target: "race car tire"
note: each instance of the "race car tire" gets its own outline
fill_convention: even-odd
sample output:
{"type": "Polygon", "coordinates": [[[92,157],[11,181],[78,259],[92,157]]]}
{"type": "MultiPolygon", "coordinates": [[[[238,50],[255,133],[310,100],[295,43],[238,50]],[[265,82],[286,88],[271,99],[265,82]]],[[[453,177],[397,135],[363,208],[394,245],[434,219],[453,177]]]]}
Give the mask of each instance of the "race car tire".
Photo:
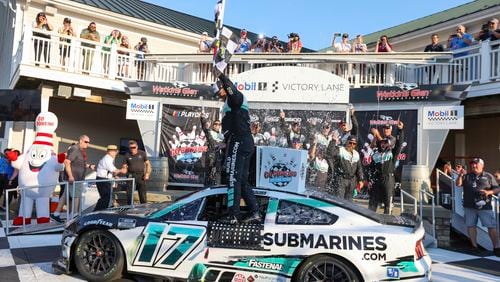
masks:
{"type": "Polygon", "coordinates": [[[353,268],[341,260],[327,255],[316,255],[305,260],[295,274],[292,280],[297,281],[362,281],[362,280],[353,268]]]}
{"type": "Polygon", "coordinates": [[[115,238],[112,234],[104,230],[92,230],[82,234],[75,247],[74,256],[75,265],[78,271],[86,280],[99,282],[104,281],[110,281],[118,279],[122,277],[124,266],[124,254],[119,242],[115,238]]]}

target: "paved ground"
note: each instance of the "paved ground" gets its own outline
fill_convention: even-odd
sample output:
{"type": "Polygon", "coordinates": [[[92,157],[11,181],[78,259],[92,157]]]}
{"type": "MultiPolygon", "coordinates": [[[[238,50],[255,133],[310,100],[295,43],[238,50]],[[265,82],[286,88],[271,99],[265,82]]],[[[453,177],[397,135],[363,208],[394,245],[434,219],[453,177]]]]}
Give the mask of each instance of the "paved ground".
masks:
{"type": "MultiPolygon", "coordinates": [[[[60,246],[61,234],[25,235],[10,236],[6,238],[3,226],[0,230],[0,281],[24,281],[28,282],[37,281],[49,282],[70,281],[84,281],[78,274],[72,276],[55,274],[51,266],[52,261],[58,257],[60,252],[60,246]]],[[[470,255],[463,253],[450,251],[442,249],[435,248],[427,250],[433,260],[433,281],[500,281],[500,258],[492,256],[487,251],[482,255],[470,255]]],[[[136,278],[132,280],[125,281],[147,281],[147,279],[141,278],[136,278]]],[[[5,226],[4,220],[1,225],[5,226]]]]}

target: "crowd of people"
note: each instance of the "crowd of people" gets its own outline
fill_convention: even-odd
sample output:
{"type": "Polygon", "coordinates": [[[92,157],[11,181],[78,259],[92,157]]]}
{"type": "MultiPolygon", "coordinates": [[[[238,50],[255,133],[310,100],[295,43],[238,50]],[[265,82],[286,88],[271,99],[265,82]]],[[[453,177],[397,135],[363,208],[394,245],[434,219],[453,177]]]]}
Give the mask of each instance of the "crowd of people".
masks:
{"type": "MultiPolygon", "coordinates": [[[[97,29],[97,22],[92,22],[78,34],[73,27],[71,19],[67,17],[63,19],[62,26],[57,29],[57,33],[61,44],[59,44],[60,64],[64,66],[68,66],[71,49],[71,37],[78,37],[87,41],[81,43],[82,49],[82,53],[83,59],[80,67],[87,72],[91,70],[93,64],[95,53],[95,45],[91,42],[98,42],[106,45],[102,49],[102,62],[103,68],[106,72],[109,68],[110,58],[109,54],[112,45],[116,45],[119,55],[117,69],[117,76],[127,77],[129,74],[130,61],[127,57],[131,54],[126,50],[132,49],[132,46],[127,35],[123,34],[117,29],[112,30],[109,35],[103,37],[97,29]]],[[[44,39],[51,39],[50,31],[54,31],[54,27],[50,22],[44,12],[39,12],[32,24],[33,29],[35,57],[35,61],[46,64],[50,64],[50,48],[49,41],[44,39]]],[[[144,54],[150,53],[147,37],[141,37],[139,42],[133,48],[137,53],[137,60],[136,65],[139,77],[145,72],[144,54]]]]}
{"type": "MultiPolygon", "coordinates": [[[[62,222],[61,213],[64,208],[74,207],[75,212],[80,210],[80,206],[82,196],[87,188],[87,184],[83,182],[93,170],[95,172],[97,180],[107,180],[115,178],[122,178],[126,177],[135,179],[135,189],[138,193],[140,203],[147,203],[147,183],[150,178],[151,172],[151,165],[145,152],[139,149],[138,141],[134,140],[129,140],[129,151],[124,154],[122,163],[119,165],[115,165],[117,155],[119,151],[117,145],[108,145],[106,149],[106,154],[101,158],[97,164],[91,164],[87,157],[87,150],[90,143],[90,138],[86,135],[81,135],[76,143],[70,145],[65,153],[66,157],[64,161],[64,171],[60,174],[60,182],[68,182],[68,188],[64,185],[60,186],[58,205],[50,216],[54,221],[62,222]],[[70,203],[66,202],[67,192],[70,203]]],[[[1,210],[6,211],[7,201],[12,209],[12,200],[17,199],[19,203],[22,199],[17,191],[10,192],[7,199],[5,190],[9,189],[18,188],[18,182],[17,180],[19,171],[12,167],[11,152],[14,152],[17,156],[22,155],[20,151],[12,149],[6,149],[0,156],[0,198],[3,199],[0,206],[1,210]]],[[[112,183],[109,181],[100,181],[95,184],[100,197],[94,209],[95,211],[104,209],[113,205],[112,196],[112,183]]],[[[127,183],[126,188],[127,198],[126,203],[132,202],[132,187],[131,183],[127,183]]]]}

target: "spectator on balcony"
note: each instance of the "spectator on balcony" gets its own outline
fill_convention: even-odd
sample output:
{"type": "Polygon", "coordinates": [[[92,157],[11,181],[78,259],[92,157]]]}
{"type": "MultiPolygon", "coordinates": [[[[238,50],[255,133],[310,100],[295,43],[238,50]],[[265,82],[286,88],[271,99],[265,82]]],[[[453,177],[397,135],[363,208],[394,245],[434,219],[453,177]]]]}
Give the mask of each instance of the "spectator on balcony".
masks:
{"type": "Polygon", "coordinates": [[[118,70],[118,76],[124,77],[128,77],[129,73],[129,68],[130,58],[129,60],[130,53],[124,50],[125,49],[130,49],[130,44],[127,36],[123,35],[122,36],[121,43],[119,47],[121,48],[117,51],[119,55],[118,58],[118,65],[119,63],[118,70]]]}
{"type": "Polygon", "coordinates": [[[427,45],[424,50],[424,52],[443,52],[444,50],[444,49],[443,45],[439,43],[439,36],[436,34],[432,34],[431,39],[431,44],[427,45]]]}
{"type": "Polygon", "coordinates": [[[378,40],[375,48],[375,52],[379,53],[386,52],[393,52],[393,50],[392,46],[389,42],[387,35],[382,35],[379,40],[378,40]]]}
{"type": "Polygon", "coordinates": [[[334,46],[336,52],[343,53],[347,53],[351,51],[351,45],[348,41],[349,34],[345,33],[342,35],[341,42],[339,43],[335,43],[334,46]]]}
{"type": "Polygon", "coordinates": [[[363,43],[363,39],[362,35],[357,35],[353,45],[352,46],[352,52],[357,53],[363,53],[367,52],[367,45],[363,43]]]}
{"type": "MultiPolygon", "coordinates": [[[[83,41],[81,45],[82,47],[83,63],[82,67],[83,71],[88,73],[92,67],[95,50],[95,45],[84,42],[83,41]]],[[[91,22],[87,28],[83,29],[80,35],[80,38],[91,41],[100,42],[100,35],[96,28],[96,22],[91,22]]]]}
{"type": "Polygon", "coordinates": [[[265,51],[266,41],[264,35],[259,35],[259,37],[256,43],[252,46],[251,51],[257,53],[261,53],[265,51]]]}
{"type": "Polygon", "coordinates": [[[296,33],[290,33],[288,36],[289,40],[288,45],[288,53],[300,53],[302,48],[302,43],[300,39],[300,36],[296,33]]]}
{"type": "Polygon", "coordinates": [[[137,61],[136,63],[138,80],[145,80],[144,75],[146,71],[146,65],[144,60],[145,56],[144,54],[150,53],[150,52],[146,37],[142,37],[139,43],[135,45],[134,49],[138,52],[137,57],[137,61]]]}
{"type": "Polygon", "coordinates": [[[65,36],[60,38],[60,42],[61,42],[59,49],[60,49],[61,63],[64,67],[66,64],[66,58],[69,57],[70,52],[71,48],[70,49],[71,39],[66,38],[69,37],[76,37],[76,33],[74,31],[72,26],[71,25],[71,19],[66,17],[63,21],[63,26],[58,29],[58,34],[65,36]]]}
{"type": "Polygon", "coordinates": [[[235,51],[237,53],[245,53],[249,51],[250,51],[252,45],[251,40],[247,38],[247,33],[246,29],[242,29],[240,32],[240,38],[239,43],[235,51]]]}
{"type": "Polygon", "coordinates": [[[50,63],[50,44],[49,46],[50,39],[50,35],[47,34],[48,31],[52,31],[53,27],[48,21],[45,13],[41,12],[37,14],[37,15],[35,20],[31,26],[35,29],[33,32],[34,40],[35,62],[50,63]],[[41,57],[43,53],[43,61],[41,57]],[[44,31],[42,32],[38,31],[44,31]]]}
{"type": "Polygon", "coordinates": [[[484,41],[489,40],[493,41],[499,39],[500,37],[500,29],[498,29],[498,25],[499,21],[497,18],[492,18],[489,22],[483,25],[480,31],[475,37],[476,40],[479,40],[484,41]]]}
{"type": "Polygon", "coordinates": [[[212,42],[208,37],[208,32],[203,32],[199,42],[199,52],[204,53],[210,53],[211,51],[212,46],[212,42]]]}
{"type": "MultiPolygon", "coordinates": [[[[104,38],[104,42],[103,42],[105,46],[110,46],[114,44],[115,45],[120,46],[121,44],[122,36],[120,31],[116,29],[112,31],[111,32],[111,33],[104,38]]],[[[107,73],[109,68],[110,59],[111,53],[110,55],[111,48],[109,47],[103,47],[102,58],[104,73],[107,73]]]]}
{"type": "Polygon", "coordinates": [[[268,42],[265,49],[265,52],[274,53],[282,53],[283,51],[283,47],[281,43],[279,41],[277,36],[273,36],[271,40],[271,41],[268,42]]]}
{"type": "MultiPolygon", "coordinates": [[[[448,39],[448,48],[453,51],[458,49],[463,48],[470,46],[473,42],[473,38],[470,34],[466,33],[466,29],[464,25],[458,25],[456,30],[457,32],[453,34],[450,35],[448,39]]],[[[463,56],[467,54],[467,52],[456,54],[455,53],[455,57],[463,56]]]]}

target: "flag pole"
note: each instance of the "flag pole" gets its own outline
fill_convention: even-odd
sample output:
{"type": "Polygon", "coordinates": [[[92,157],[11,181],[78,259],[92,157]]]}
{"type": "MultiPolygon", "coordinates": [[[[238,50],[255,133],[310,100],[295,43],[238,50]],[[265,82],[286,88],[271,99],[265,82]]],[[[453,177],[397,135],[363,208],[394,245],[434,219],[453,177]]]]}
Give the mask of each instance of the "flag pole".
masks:
{"type": "Polygon", "coordinates": [[[215,69],[215,59],[217,55],[220,51],[220,38],[222,31],[223,27],[223,23],[225,10],[225,6],[226,0],[218,0],[216,4],[215,13],[215,25],[216,33],[215,40],[216,44],[214,44],[213,49],[214,47],[213,58],[213,65],[215,69]]]}

